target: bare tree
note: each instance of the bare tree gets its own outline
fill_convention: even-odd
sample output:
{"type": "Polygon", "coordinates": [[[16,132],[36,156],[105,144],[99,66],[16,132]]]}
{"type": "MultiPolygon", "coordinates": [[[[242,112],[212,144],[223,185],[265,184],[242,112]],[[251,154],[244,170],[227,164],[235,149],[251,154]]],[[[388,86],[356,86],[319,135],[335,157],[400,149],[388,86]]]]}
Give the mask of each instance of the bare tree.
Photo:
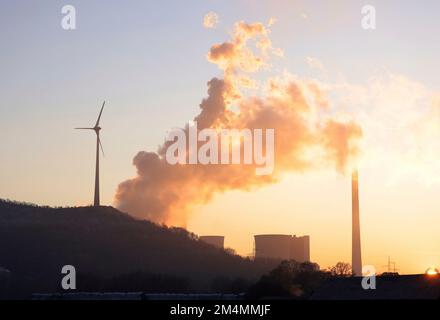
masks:
{"type": "Polygon", "coordinates": [[[334,276],[339,277],[347,277],[352,275],[352,268],[350,264],[348,263],[342,262],[338,262],[337,264],[329,269],[330,273],[334,276]]]}

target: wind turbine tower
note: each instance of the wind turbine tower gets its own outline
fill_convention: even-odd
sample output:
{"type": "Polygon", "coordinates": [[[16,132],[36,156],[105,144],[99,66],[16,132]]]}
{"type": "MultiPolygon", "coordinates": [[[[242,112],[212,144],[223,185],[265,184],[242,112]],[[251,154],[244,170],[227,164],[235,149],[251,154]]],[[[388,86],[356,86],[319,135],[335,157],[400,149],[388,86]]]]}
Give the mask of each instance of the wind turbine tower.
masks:
{"type": "Polygon", "coordinates": [[[358,179],[358,173],[357,169],[352,172],[352,271],[354,276],[362,276],[362,270],[361,247],[360,225],[359,210],[359,202],[358,179]]]}
{"type": "Polygon", "coordinates": [[[101,150],[104,156],[104,153],[102,145],[100,138],[100,132],[101,128],[99,125],[100,119],[104,108],[105,102],[104,100],[98,118],[94,127],[75,128],[75,129],[84,130],[91,130],[95,131],[97,139],[96,142],[96,158],[95,179],[94,201],[94,207],[99,207],[100,205],[100,196],[99,175],[99,154],[100,154],[99,150],[101,147],[101,150]]]}

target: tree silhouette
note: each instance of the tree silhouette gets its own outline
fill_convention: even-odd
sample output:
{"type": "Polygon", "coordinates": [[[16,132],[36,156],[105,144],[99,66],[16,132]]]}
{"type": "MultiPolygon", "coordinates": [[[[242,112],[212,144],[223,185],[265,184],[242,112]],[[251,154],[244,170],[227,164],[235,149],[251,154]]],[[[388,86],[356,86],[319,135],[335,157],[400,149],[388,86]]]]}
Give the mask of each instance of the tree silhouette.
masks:
{"type": "Polygon", "coordinates": [[[329,270],[332,276],[339,277],[347,277],[352,276],[352,269],[350,264],[348,263],[343,262],[339,262],[334,266],[332,266],[329,270]]]}
{"type": "Polygon", "coordinates": [[[281,297],[299,299],[304,299],[310,296],[313,292],[323,281],[329,277],[328,272],[320,271],[318,263],[306,262],[300,263],[292,260],[290,261],[284,261],[267,275],[263,275],[260,279],[248,292],[248,297],[255,299],[255,298],[270,297],[281,297]]]}

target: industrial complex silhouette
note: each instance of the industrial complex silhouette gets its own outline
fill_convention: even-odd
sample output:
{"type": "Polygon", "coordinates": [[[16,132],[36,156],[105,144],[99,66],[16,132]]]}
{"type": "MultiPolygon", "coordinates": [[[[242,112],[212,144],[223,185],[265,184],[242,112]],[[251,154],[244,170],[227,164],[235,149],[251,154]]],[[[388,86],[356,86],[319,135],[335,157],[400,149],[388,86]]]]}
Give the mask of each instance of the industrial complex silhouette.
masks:
{"type": "MultiPolygon", "coordinates": [[[[267,259],[290,260],[294,260],[298,262],[310,262],[310,236],[307,235],[299,237],[285,234],[261,234],[254,236],[254,248],[253,257],[256,259],[267,259]]],[[[351,180],[352,192],[352,274],[355,276],[362,276],[361,238],[360,231],[359,198],[358,175],[357,169],[352,172],[351,180]]],[[[219,248],[224,248],[224,236],[214,235],[200,236],[200,240],[219,248]]]]}

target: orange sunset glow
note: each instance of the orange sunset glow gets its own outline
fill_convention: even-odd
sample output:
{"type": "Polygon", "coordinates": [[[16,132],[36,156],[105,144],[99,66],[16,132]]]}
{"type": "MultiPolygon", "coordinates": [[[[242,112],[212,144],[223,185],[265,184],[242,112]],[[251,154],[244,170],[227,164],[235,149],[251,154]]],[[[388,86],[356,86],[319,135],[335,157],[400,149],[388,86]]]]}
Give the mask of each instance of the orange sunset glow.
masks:
{"type": "Polygon", "coordinates": [[[0,4],[2,52],[0,79],[0,124],[2,135],[0,178],[0,298],[33,299],[65,290],[58,289],[59,277],[64,266],[77,267],[78,292],[143,292],[153,299],[169,293],[184,301],[187,294],[212,294],[213,301],[228,293],[234,299],[344,299],[357,289],[352,299],[371,299],[363,290],[378,290],[383,289],[376,299],[388,299],[395,291],[397,300],[420,290],[422,299],[436,292],[440,261],[440,94],[438,31],[440,3],[428,0],[423,6],[414,1],[399,2],[325,1],[193,1],[177,2],[141,1],[131,3],[77,0],[69,4],[10,2],[0,4]],[[301,272],[313,275],[322,287],[302,283],[301,272]],[[2,293],[1,281],[7,278],[14,290],[2,293]],[[396,278],[409,290],[388,289],[396,278]],[[355,278],[379,277],[366,286],[355,278]],[[331,286],[348,290],[332,297],[331,286]],[[23,288],[17,279],[32,279],[23,288]],[[293,282],[274,285],[281,277],[293,282]]]}

